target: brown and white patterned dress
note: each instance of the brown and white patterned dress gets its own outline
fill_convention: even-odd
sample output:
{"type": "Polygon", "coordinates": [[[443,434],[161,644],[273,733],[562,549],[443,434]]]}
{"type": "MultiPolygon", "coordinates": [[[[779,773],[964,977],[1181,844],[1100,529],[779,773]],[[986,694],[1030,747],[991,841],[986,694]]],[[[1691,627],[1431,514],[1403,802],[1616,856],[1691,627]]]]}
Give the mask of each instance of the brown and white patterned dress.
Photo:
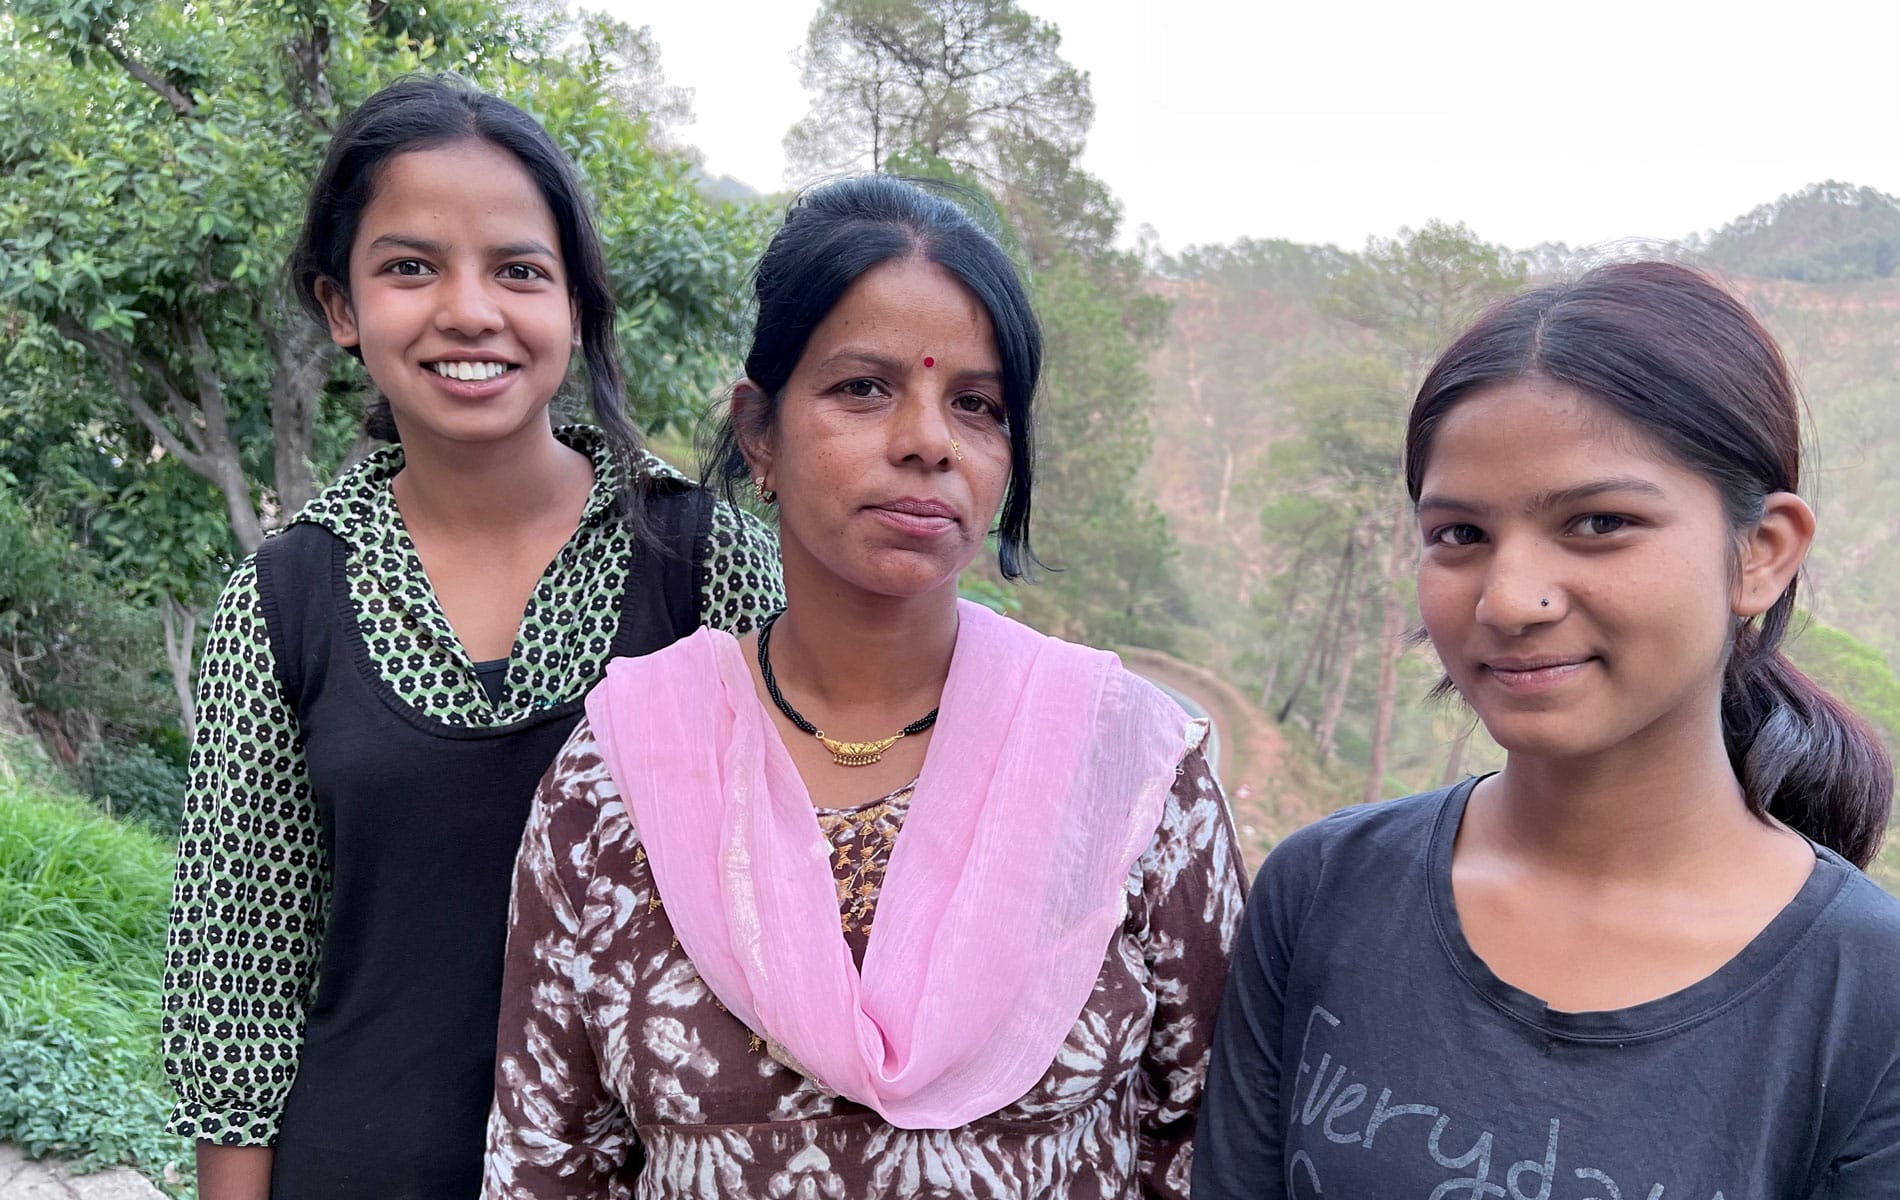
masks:
{"type": "MultiPolygon", "coordinates": [[[[774,1058],[765,1044],[718,1003],[676,941],[631,819],[583,721],[542,783],[517,866],[500,1034],[496,1105],[490,1121],[484,1200],[620,1197],[738,1200],[853,1200],[874,1197],[1187,1197],[1191,1143],[1211,1032],[1243,899],[1242,867],[1225,801],[1198,750],[1184,760],[1154,840],[1129,874],[1127,917],[1109,946],[1093,994],[1047,1074],[1020,1100],[986,1118],[952,1130],[905,1130],[823,1089],[774,1058]]],[[[841,928],[861,963],[888,857],[911,801],[908,788],[850,810],[819,810],[839,884],[841,928]]]]}

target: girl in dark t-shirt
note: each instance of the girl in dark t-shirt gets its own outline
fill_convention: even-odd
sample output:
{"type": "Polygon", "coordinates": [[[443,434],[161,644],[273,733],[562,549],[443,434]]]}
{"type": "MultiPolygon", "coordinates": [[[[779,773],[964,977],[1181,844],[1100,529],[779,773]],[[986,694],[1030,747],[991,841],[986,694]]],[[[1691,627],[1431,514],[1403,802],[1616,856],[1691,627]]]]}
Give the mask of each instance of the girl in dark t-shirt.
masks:
{"type": "Polygon", "coordinates": [[[1887,827],[1892,767],[1870,730],[1780,655],[1815,520],[1798,491],[1800,406],[1774,340],[1740,302],[1701,274],[1667,263],[1623,263],[1523,294],[1494,308],[1447,350],[1424,380],[1408,422],[1405,470],[1421,533],[1418,605],[1447,680],[1508,754],[1502,772],[1426,795],[1346,811],[1290,837],[1271,856],[1249,901],[1222,1010],[1196,1144],[1195,1197],[1481,1198],[1703,1200],[1900,1197],[1900,906],[1861,874],[1887,827]]]}

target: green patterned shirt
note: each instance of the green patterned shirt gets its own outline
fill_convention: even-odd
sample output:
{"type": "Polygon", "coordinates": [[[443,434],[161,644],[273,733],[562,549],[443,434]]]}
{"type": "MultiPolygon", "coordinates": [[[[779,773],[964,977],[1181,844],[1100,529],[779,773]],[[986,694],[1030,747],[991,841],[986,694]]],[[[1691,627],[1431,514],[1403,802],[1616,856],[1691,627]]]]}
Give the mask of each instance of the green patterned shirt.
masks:
{"type": "MultiPolygon", "coordinates": [[[[183,1136],[230,1145],[270,1145],[295,1074],[307,1008],[314,989],[328,896],[316,801],[309,790],[296,722],[277,677],[253,561],[247,559],[229,580],[213,620],[200,670],[197,735],[192,754],[168,943],[162,1030],[165,1067],[179,1098],[168,1128],[183,1136]]],[[[348,545],[346,578],[371,658],[383,678],[413,706],[448,724],[497,727],[580,697],[602,675],[613,636],[631,547],[630,534],[610,513],[620,471],[597,431],[578,426],[559,429],[556,436],[594,460],[596,481],[576,533],[545,571],[524,612],[501,701],[491,704],[439,604],[401,520],[389,483],[403,465],[400,447],[382,449],[340,477],[295,518],[327,528],[348,545]]],[[[738,634],[783,603],[776,539],[763,524],[725,503],[716,503],[698,585],[702,621],[738,634]]],[[[678,474],[650,455],[642,466],[655,473],[678,474]]]]}

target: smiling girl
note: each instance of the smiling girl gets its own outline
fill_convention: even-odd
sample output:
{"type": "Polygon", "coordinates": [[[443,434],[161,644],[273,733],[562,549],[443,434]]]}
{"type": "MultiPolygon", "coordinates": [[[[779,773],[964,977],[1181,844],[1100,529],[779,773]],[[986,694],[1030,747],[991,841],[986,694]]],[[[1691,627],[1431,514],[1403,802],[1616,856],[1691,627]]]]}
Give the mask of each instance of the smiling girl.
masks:
{"type": "Polygon", "coordinates": [[[166,1067],[180,1096],[172,1128],[197,1140],[203,1200],[323,1197],[469,1199],[479,1188],[482,1126],[490,1101],[509,875],[535,782],[580,716],[581,699],[611,656],[654,651],[708,621],[741,631],[779,602],[771,536],[642,452],[625,414],[607,270],[573,171],[544,131],[519,109],[451,80],[411,79],[372,96],[337,130],[315,184],[291,271],[305,306],[366,369],[379,395],[370,428],[396,443],[344,474],[233,575],[209,636],[172,919],[164,1017],[166,1067]],[[579,350],[596,426],[556,427],[549,412],[579,350]]]}
{"type": "Polygon", "coordinates": [[[1616,264],[1500,304],[1457,341],[1426,376],[1408,422],[1405,469],[1423,547],[1417,590],[1425,628],[1453,687],[1508,755],[1502,772],[1407,800],[1347,810],[1291,836],[1270,856],[1250,901],[1222,1014],[1196,1157],[1196,1197],[1485,1197],[1678,1200],[1900,1197],[1900,907],[1859,872],[1879,847],[1892,797],[1892,768],[1870,730],[1781,657],[1815,518],[1798,495],[1800,407],[1782,355],[1752,314],[1707,278],[1676,265],[1616,264]]]}

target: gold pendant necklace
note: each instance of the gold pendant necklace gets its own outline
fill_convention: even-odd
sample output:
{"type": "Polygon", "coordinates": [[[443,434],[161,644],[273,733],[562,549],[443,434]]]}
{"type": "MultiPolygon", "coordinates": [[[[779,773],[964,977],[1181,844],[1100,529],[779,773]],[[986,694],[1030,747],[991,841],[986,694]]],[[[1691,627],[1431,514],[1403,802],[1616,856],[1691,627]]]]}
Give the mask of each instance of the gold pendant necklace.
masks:
{"type": "Polygon", "coordinates": [[[841,741],[829,737],[794,709],[780,692],[769,660],[768,647],[771,628],[783,610],[765,619],[760,626],[757,653],[762,678],[769,694],[780,711],[802,731],[817,738],[830,754],[835,764],[846,767],[860,767],[872,765],[880,761],[883,754],[904,737],[931,728],[940,711],[934,708],[923,717],[886,738],[870,741],[841,741]]]}
{"type": "Polygon", "coordinates": [[[877,763],[883,754],[906,734],[902,732],[876,741],[862,742],[846,742],[833,739],[815,729],[814,734],[831,754],[835,764],[848,767],[865,766],[877,763]]]}

